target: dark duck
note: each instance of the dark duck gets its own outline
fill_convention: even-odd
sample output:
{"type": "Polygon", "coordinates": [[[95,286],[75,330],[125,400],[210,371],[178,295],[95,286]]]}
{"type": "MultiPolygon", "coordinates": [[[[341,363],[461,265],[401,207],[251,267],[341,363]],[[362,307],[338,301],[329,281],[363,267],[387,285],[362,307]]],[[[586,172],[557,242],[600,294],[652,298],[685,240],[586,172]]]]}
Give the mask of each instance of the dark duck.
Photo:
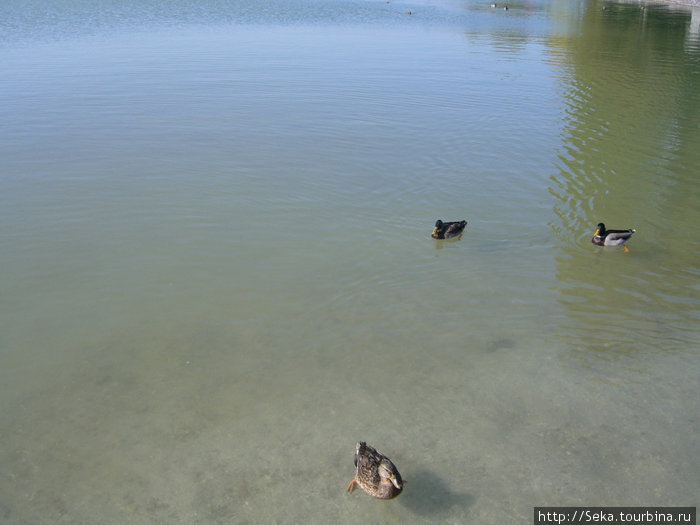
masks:
{"type": "Polygon", "coordinates": [[[431,236],[435,239],[448,239],[458,237],[462,235],[467,224],[466,220],[451,222],[444,222],[438,219],[432,232],[431,236]]]}

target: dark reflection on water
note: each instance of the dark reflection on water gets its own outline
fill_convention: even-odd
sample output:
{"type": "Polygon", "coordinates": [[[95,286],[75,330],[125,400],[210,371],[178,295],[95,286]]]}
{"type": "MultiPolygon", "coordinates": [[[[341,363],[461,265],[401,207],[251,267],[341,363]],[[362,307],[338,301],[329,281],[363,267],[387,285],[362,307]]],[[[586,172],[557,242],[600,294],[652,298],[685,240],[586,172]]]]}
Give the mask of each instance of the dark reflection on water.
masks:
{"type": "Polygon", "coordinates": [[[700,219],[698,211],[700,152],[700,91],[697,80],[700,74],[700,51],[687,46],[692,39],[691,11],[633,4],[590,5],[581,20],[579,35],[566,42],[571,70],[562,83],[566,117],[557,172],[550,178],[550,192],[555,199],[553,230],[560,242],[557,269],[561,304],[565,307],[567,324],[588,349],[605,353],[694,347],[697,334],[681,329],[697,319],[699,294],[697,286],[699,241],[695,225],[700,219]],[[618,248],[599,248],[589,244],[595,225],[602,220],[611,228],[638,228],[638,232],[629,243],[629,254],[618,248]]]}
{"type": "Polygon", "coordinates": [[[456,492],[451,489],[449,481],[444,479],[435,473],[427,469],[421,469],[412,474],[411,479],[406,481],[405,495],[400,501],[411,511],[425,517],[438,518],[442,515],[450,515],[457,506],[463,511],[467,510],[473,503],[475,498],[469,493],[456,492]]]}

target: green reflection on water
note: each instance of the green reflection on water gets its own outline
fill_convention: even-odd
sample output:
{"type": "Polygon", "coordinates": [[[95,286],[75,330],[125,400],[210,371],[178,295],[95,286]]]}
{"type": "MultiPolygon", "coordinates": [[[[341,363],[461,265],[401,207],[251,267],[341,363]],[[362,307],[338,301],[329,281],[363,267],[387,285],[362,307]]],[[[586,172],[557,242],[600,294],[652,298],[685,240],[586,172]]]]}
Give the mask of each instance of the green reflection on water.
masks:
{"type": "Polygon", "coordinates": [[[700,184],[698,174],[700,166],[700,50],[693,40],[690,11],[625,4],[590,4],[580,22],[580,27],[566,43],[569,75],[564,76],[561,83],[566,115],[557,172],[551,176],[550,191],[555,198],[554,210],[558,220],[551,225],[561,244],[556,266],[560,287],[560,303],[565,306],[567,327],[582,341],[582,347],[606,353],[697,348],[697,332],[683,328],[692,325],[698,314],[698,236],[700,184]],[[588,244],[596,223],[602,221],[612,228],[638,228],[638,233],[629,243],[629,253],[613,248],[598,248],[588,244]]]}

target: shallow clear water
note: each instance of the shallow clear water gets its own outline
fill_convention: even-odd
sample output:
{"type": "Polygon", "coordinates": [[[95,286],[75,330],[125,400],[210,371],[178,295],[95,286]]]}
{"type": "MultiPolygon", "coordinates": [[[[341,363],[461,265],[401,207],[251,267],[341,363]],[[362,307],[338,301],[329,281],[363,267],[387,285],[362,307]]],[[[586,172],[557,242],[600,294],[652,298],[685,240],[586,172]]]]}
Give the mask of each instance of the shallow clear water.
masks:
{"type": "Polygon", "coordinates": [[[698,482],[698,387],[700,59],[697,11],[640,5],[557,2],[512,3],[508,12],[480,2],[180,2],[21,2],[0,6],[0,159],[0,464],[1,523],[352,523],[363,522],[525,523],[536,505],[696,505],[698,482]],[[403,495],[389,503],[343,492],[352,475],[354,443],[362,438],[390,455],[408,481],[403,495]],[[599,220],[614,228],[637,228],[628,250],[594,247],[589,241],[599,220]],[[436,218],[470,221],[459,241],[434,242],[429,235],[436,218]]]}

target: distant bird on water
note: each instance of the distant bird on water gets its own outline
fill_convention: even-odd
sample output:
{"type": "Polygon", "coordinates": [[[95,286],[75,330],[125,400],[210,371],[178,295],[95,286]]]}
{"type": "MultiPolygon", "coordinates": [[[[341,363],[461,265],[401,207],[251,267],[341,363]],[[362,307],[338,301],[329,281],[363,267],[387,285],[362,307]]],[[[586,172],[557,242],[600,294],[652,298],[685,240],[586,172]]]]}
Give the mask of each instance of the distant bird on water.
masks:
{"type": "Polygon", "coordinates": [[[438,219],[432,232],[431,236],[435,239],[449,239],[461,236],[467,224],[466,220],[451,222],[444,222],[438,219]]]}
{"type": "MultiPolygon", "coordinates": [[[[618,230],[616,229],[607,230],[604,223],[599,223],[591,241],[593,244],[601,246],[619,246],[624,244],[636,231],[635,229],[618,230]]],[[[627,247],[624,248],[627,252],[627,247]]]]}

